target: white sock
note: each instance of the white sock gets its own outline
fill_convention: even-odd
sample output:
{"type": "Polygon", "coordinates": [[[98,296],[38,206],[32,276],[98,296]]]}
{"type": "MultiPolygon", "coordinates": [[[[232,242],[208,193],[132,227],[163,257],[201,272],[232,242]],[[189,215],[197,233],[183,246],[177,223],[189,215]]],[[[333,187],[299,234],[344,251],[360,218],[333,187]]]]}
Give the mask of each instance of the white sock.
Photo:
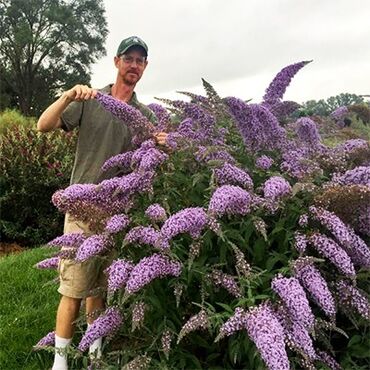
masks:
{"type": "MultiPolygon", "coordinates": [[[[97,339],[90,345],[89,350],[89,354],[93,356],[97,359],[100,359],[102,355],[102,337],[101,337],[97,339]]],[[[91,325],[92,324],[88,324],[88,329],[91,325]]]]}
{"type": "Polygon", "coordinates": [[[68,370],[67,362],[67,358],[65,354],[59,353],[58,349],[64,349],[71,343],[72,339],[72,338],[68,339],[60,337],[56,335],[55,336],[55,352],[54,363],[52,369],[53,370],[68,370]]]}

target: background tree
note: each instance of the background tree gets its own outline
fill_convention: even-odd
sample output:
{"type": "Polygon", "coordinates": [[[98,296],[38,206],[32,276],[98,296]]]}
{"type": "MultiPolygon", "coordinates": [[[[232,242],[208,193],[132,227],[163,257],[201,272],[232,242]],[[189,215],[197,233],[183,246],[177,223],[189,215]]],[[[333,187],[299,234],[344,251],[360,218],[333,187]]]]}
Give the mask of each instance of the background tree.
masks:
{"type": "Polygon", "coordinates": [[[0,0],[0,56],[2,88],[0,101],[5,100],[5,87],[7,96],[13,97],[7,100],[9,105],[14,104],[14,96],[21,112],[27,115],[36,115],[46,107],[55,97],[58,92],[77,83],[89,83],[90,79],[89,74],[91,64],[106,53],[104,43],[108,32],[103,1],[99,0],[0,0]]]}

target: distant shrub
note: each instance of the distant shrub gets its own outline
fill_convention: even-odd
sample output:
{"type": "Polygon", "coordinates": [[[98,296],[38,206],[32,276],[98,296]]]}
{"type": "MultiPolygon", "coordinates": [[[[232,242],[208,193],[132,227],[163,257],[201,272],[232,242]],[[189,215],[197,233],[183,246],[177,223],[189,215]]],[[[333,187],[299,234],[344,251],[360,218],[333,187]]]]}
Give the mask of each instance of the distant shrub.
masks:
{"type": "MultiPolygon", "coordinates": [[[[0,232],[3,240],[14,241],[27,246],[40,245],[62,231],[63,217],[50,202],[51,196],[55,191],[68,185],[73,162],[76,136],[60,132],[54,132],[47,134],[40,134],[33,128],[29,128],[22,120],[21,115],[18,116],[20,124],[8,122],[8,129],[4,130],[0,138],[0,146],[2,159],[0,163],[0,207],[1,211],[0,232]]],[[[8,113],[17,117],[17,113],[13,112],[8,113]]]]}
{"type": "Polygon", "coordinates": [[[29,127],[27,128],[35,127],[36,123],[36,122],[35,118],[31,117],[26,117],[21,114],[18,110],[11,109],[7,109],[0,113],[0,134],[3,134],[7,129],[12,128],[18,126],[29,127]]]}

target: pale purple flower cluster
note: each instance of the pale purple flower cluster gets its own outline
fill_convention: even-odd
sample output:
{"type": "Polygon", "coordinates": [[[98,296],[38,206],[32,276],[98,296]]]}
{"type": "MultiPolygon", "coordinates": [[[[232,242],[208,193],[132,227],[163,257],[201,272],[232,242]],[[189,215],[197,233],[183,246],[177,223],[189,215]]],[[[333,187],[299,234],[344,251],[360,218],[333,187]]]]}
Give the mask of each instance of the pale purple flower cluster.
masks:
{"type": "Polygon", "coordinates": [[[147,308],[145,303],[143,302],[136,302],[132,310],[132,331],[133,331],[142,327],[144,322],[146,308],[147,308]]]}
{"type": "Polygon", "coordinates": [[[217,161],[229,163],[235,163],[235,160],[231,154],[225,150],[223,150],[218,147],[212,148],[214,147],[208,147],[200,146],[199,145],[198,150],[195,154],[195,157],[198,161],[208,163],[206,162],[213,161],[217,161]]]}
{"type": "Polygon", "coordinates": [[[299,104],[294,101],[278,101],[272,105],[267,105],[267,106],[270,110],[279,120],[283,120],[293,113],[294,112],[300,107],[300,104],[299,104]]]}
{"type": "Polygon", "coordinates": [[[218,335],[214,342],[216,342],[223,338],[231,335],[238,331],[245,329],[246,329],[246,324],[247,314],[243,308],[239,307],[238,306],[235,310],[234,315],[231,316],[221,327],[218,335]]]}
{"type": "Polygon", "coordinates": [[[157,278],[161,278],[168,275],[177,277],[180,275],[182,267],[180,263],[176,261],[172,260],[168,257],[160,254],[154,254],[148,257],[145,257],[139,261],[139,263],[135,265],[126,284],[126,291],[130,294],[134,293],[138,291],[143,287],[148,284],[153,280],[157,278]]]}
{"type": "Polygon", "coordinates": [[[123,320],[123,318],[119,309],[115,307],[110,307],[90,325],[86,331],[79,344],[78,349],[83,352],[97,339],[104,336],[111,335],[118,330],[123,320]]]}
{"type": "Polygon", "coordinates": [[[145,151],[141,158],[140,163],[138,166],[138,170],[141,171],[153,171],[161,164],[166,160],[168,159],[168,155],[165,153],[156,148],[150,148],[145,151]]]}
{"type": "Polygon", "coordinates": [[[286,134],[284,129],[280,126],[278,121],[274,115],[264,106],[260,104],[247,104],[241,100],[236,98],[226,98],[226,102],[235,120],[244,142],[246,149],[252,152],[257,152],[261,150],[267,150],[280,149],[286,144],[286,134]]]}
{"type": "Polygon", "coordinates": [[[241,291],[234,278],[234,277],[221,271],[217,270],[213,270],[211,274],[211,278],[213,282],[216,286],[222,287],[228,291],[231,295],[237,298],[241,298],[241,291]]]}
{"type": "Polygon", "coordinates": [[[266,90],[265,94],[263,97],[263,101],[270,105],[274,104],[282,98],[284,94],[292,79],[299,70],[311,61],[302,61],[288,66],[283,68],[275,77],[266,90]]]}
{"type": "Polygon", "coordinates": [[[278,200],[285,196],[289,195],[291,193],[292,189],[288,181],[283,178],[279,176],[273,176],[266,181],[263,186],[263,190],[265,198],[272,200],[278,200]]]}
{"type": "Polygon", "coordinates": [[[356,274],[354,267],[350,258],[346,252],[332,239],[323,234],[315,233],[309,237],[310,242],[319,253],[325,257],[337,267],[339,271],[345,275],[353,278],[356,274]]]}
{"type": "Polygon", "coordinates": [[[164,330],[161,337],[161,341],[162,349],[164,353],[166,358],[168,359],[171,348],[172,338],[172,333],[167,329],[165,330],[164,330]]]}
{"type": "Polygon", "coordinates": [[[225,185],[216,189],[212,196],[210,200],[208,209],[211,214],[220,217],[224,215],[244,215],[248,214],[251,208],[251,204],[252,198],[250,194],[245,190],[238,186],[229,185],[225,185]]]}
{"type": "Polygon", "coordinates": [[[81,244],[76,253],[75,260],[79,262],[85,261],[92,257],[99,255],[106,251],[111,245],[112,241],[108,235],[99,234],[101,235],[93,235],[89,237],[81,244]]]}
{"type": "Polygon", "coordinates": [[[359,291],[356,287],[352,285],[348,282],[344,280],[339,280],[341,281],[336,282],[336,288],[339,300],[339,304],[349,308],[355,309],[361,316],[370,321],[370,305],[369,301],[364,294],[359,291]]]}
{"type": "Polygon", "coordinates": [[[202,310],[199,313],[193,316],[184,324],[179,333],[178,336],[177,344],[187,335],[192,332],[200,329],[204,330],[208,329],[209,325],[209,322],[208,317],[206,311],[202,310]]]}
{"type": "Polygon", "coordinates": [[[171,132],[167,135],[166,140],[166,145],[173,150],[177,148],[179,144],[179,142],[182,138],[182,135],[177,132],[171,132]]]}
{"type": "Polygon", "coordinates": [[[304,290],[297,279],[293,277],[289,278],[286,278],[278,274],[272,281],[271,286],[274,291],[278,294],[280,298],[284,303],[288,310],[289,314],[293,321],[299,322],[307,329],[312,329],[314,324],[314,317],[304,290]]]}
{"type": "Polygon", "coordinates": [[[347,154],[350,154],[358,150],[365,150],[369,149],[369,145],[368,141],[361,139],[349,139],[344,142],[337,145],[335,149],[340,150],[338,151],[343,151],[347,154]]]}
{"type": "Polygon", "coordinates": [[[344,117],[345,115],[349,113],[349,111],[347,107],[345,106],[341,106],[337,108],[330,114],[330,117],[336,121],[341,121],[344,117]]]}
{"type": "Polygon", "coordinates": [[[134,151],[128,151],[124,153],[121,153],[112,157],[105,161],[102,167],[102,171],[107,171],[115,167],[120,167],[123,171],[127,171],[131,170],[131,162],[134,151]]]}
{"type": "Polygon", "coordinates": [[[267,225],[265,221],[263,219],[259,218],[254,218],[253,221],[253,225],[257,232],[261,234],[266,241],[267,239],[267,225]]]}
{"type": "Polygon", "coordinates": [[[307,236],[297,231],[294,234],[294,240],[293,244],[295,248],[300,254],[304,254],[306,250],[308,242],[307,236]]]}
{"type": "Polygon", "coordinates": [[[299,217],[298,224],[300,227],[304,227],[308,225],[308,216],[307,214],[303,214],[299,217]]]}
{"type": "Polygon", "coordinates": [[[318,359],[322,362],[332,370],[343,370],[342,368],[333,357],[328,354],[327,352],[323,351],[317,349],[316,351],[318,359]]]}
{"type": "Polygon", "coordinates": [[[85,234],[79,233],[68,233],[70,234],[65,234],[58,237],[49,242],[48,243],[49,246],[62,247],[67,247],[76,248],[80,246],[86,238],[85,234]]]}
{"type": "Polygon", "coordinates": [[[111,265],[104,271],[107,275],[107,279],[108,291],[111,292],[124,288],[134,266],[133,262],[122,259],[112,261],[111,265]]]}
{"type": "Polygon", "coordinates": [[[51,331],[53,332],[50,332],[45,336],[41,339],[39,341],[34,347],[36,349],[47,346],[54,346],[55,342],[55,331],[51,331]]]}
{"type": "Polygon", "coordinates": [[[334,183],[342,185],[355,185],[353,184],[361,185],[365,185],[369,187],[370,187],[370,166],[360,166],[350,170],[346,171],[344,174],[340,175],[335,175],[332,181],[334,183]]]}
{"type": "Polygon", "coordinates": [[[199,207],[193,207],[191,208],[186,208],[176,213],[168,218],[163,225],[160,232],[160,245],[165,248],[170,240],[179,234],[184,233],[189,233],[192,238],[198,238],[201,234],[203,230],[207,225],[208,220],[207,215],[203,208],[199,207]]]}
{"type": "Polygon", "coordinates": [[[157,241],[160,233],[151,226],[143,227],[145,226],[138,226],[133,228],[125,235],[124,242],[128,244],[138,243],[139,244],[144,244],[154,246],[156,246],[157,241]]]}
{"type": "Polygon", "coordinates": [[[249,190],[253,189],[253,182],[251,178],[247,172],[229,163],[224,163],[222,167],[214,169],[213,173],[218,184],[221,185],[237,185],[242,187],[245,189],[249,190]]]}
{"type": "Polygon", "coordinates": [[[256,159],[256,167],[261,168],[259,169],[267,170],[271,167],[274,162],[275,161],[271,158],[265,155],[262,155],[256,159]]]}
{"type": "Polygon", "coordinates": [[[355,265],[370,268],[370,249],[360,237],[356,235],[353,229],[343,223],[340,218],[333,213],[322,208],[311,206],[310,211],[314,218],[320,222],[324,226],[332,233],[351,258],[355,265]]]}
{"type": "Polygon", "coordinates": [[[239,274],[245,277],[249,277],[251,274],[251,268],[250,264],[246,261],[244,254],[237,246],[233,245],[233,249],[235,256],[236,262],[235,266],[238,273],[239,274]]]}
{"type": "Polygon", "coordinates": [[[41,261],[36,264],[35,267],[39,269],[57,269],[59,264],[60,258],[59,256],[55,256],[41,261]]]}
{"type": "Polygon", "coordinates": [[[268,304],[263,303],[263,304],[253,308],[248,312],[246,320],[246,328],[249,336],[256,346],[269,370],[289,370],[290,368],[288,357],[285,348],[285,339],[284,330],[272,310],[268,304]]]}
{"type": "Polygon", "coordinates": [[[295,276],[310,295],[314,301],[325,313],[328,317],[332,318],[336,315],[336,310],[334,298],[329,289],[327,284],[325,280],[322,276],[317,268],[308,259],[300,258],[294,262],[293,268],[295,276]]]}
{"type": "Polygon", "coordinates": [[[124,229],[129,225],[130,221],[129,217],[127,215],[123,214],[119,214],[112,216],[107,222],[105,227],[105,231],[109,233],[114,234],[119,232],[124,229]]]}
{"type": "Polygon", "coordinates": [[[151,205],[146,209],[145,214],[150,220],[154,222],[159,222],[167,220],[165,219],[167,218],[165,209],[160,205],[156,203],[151,205]]]}
{"type": "Polygon", "coordinates": [[[146,106],[153,111],[158,120],[156,127],[159,131],[160,130],[166,129],[171,122],[171,118],[170,115],[166,109],[162,105],[154,103],[150,104],[146,106]]]}
{"type": "Polygon", "coordinates": [[[309,146],[309,148],[313,150],[321,145],[321,138],[316,124],[312,119],[305,117],[301,117],[303,118],[298,119],[296,123],[296,132],[300,141],[309,146]]]}

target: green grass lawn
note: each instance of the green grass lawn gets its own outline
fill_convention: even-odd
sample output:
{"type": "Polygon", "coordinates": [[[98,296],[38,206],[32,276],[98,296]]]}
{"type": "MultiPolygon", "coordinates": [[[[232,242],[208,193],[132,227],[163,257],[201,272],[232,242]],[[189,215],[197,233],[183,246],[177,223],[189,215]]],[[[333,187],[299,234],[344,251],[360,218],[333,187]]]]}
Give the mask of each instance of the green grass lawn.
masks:
{"type": "Polygon", "coordinates": [[[59,301],[59,297],[56,284],[51,282],[57,275],[56,271],[41,270],[35,269],[33,265],[44,258],[48,258],[52,253],[51,249],[38,248],[20,253],[0,258],[0,370],[27,369],[47,369],[51,367],[52,359],[52,354],[45,351],[37,352],[32,351],[33,345],[50,331],[54,330],[56,309],[59,301]]]}

